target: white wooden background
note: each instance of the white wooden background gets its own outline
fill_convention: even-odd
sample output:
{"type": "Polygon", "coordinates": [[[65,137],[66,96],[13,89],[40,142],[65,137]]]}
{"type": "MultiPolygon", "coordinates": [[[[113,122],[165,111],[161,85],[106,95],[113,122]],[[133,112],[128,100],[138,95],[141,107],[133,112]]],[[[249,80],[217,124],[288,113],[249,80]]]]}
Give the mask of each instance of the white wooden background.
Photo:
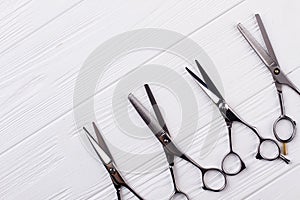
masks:
{"type": "MultiPolygon", "coordinates": [[[[74,121],[73,108],[73,93],[78,72],[90,53],[103,42],[120,33],[141,28],[160,28],[175,31],[189,37],[201,45],[214,62],[221,77],[227,101],[246,121],[258,127],[264,137],[273,137],[271,130],[273,121],[278,117],[280,111],[276,92],[270,74],[236,29],[237,22],[243,22],[249,30],[259,36],[254,14],[260,13],[267,29],[279,61],[284,71],[288,73],[293,82],[300,87],[300,60],[299,53],[300,45],[299,34],[300,2],[296,0],[200,0],[182,1],[178,0],[124,1],[70,0],[66,1],[54,0],[1,0],[0,5],[0,49],[1,83],[0,104],[1,108],[0,135],[0,199],[10,200],[15,199],[116,199],[115,191],[105,170],[84,144],[74,121]]],[[[246,127],[238,125],[233,129],[234,147],[242,156],[247,166],[246,170],[238,176],[228,178],[229,185],[223,192],[213,193],[202,190],[199,172],[184,161],[176,160],[176,174],[180,187],[194,199],[299,199],[300,195],[298,182],[300,177],[299,165],[300,159],[299,136],[289,146],[289,158],[293,161],[289,166],[280,161],[269,162],[259,161],[254,158],[257,141],[246,127]]],[[[164,53],[149,60],[155,52],[136,52],[135,59],[125,58],[111,66],[116,70],[114,81],[109,74],[105,74],[105,84],[111,85],[107,89],[95,91],[95,108],[99,125],[107,138],[116,138],[120,131],[114,122],[109,105],[116,82],[117,72],[123,70],[118,79],[122,78],[125,69],[137,67],[148,59],[147,64],[158,63],[178,71],[192,87],[199,104],[194,114],[199,113],[198,130],[193,142],[186,152],[198,162],[208,166],[220,166],[221,158],[228,149],[225,125],[219,116],[215,131],[220,137],[214,150],[205,158],[201,157],[199,152],[207,131],[207,123],[212,111],[213,104],[198,88],[184,70],[186,62],[164,53]]],[[[171,181],[162,150],[161,153],[161,169],[150,173],[124,173],[126,180],[146,199],[167,199],[172,190],[171,181]]],[[[284,86],[284,94],[288,114],[300,124],[300,97],[284,86]]],[[[180,123],[173,105],[160,95],[158,99],[166,111],[165,116],[170,128],[175,135],[180,123]]],[[[144,149],[142,145],[124,140],[116,144],[127,146],[141,154],[150,149],[144,149]]],[[[160,148],[155,139],[150,137],[151,144],[149,148],[160,148]]],[[[133,197],[126,189],[122,193],[127,200],[133,197]]],[[[128,109],[134,119],[138,119],[134,110],[128,109]]],[[[145,93],[140,92],[138,96],[146,100],[145,93]]],[[[116,160],[118,166],[122,169],[122,163],[116,160]]],[[[181,141],[176,142],[182,147],[181,141]]],[[[115,152],[116,159],[119,154],[115,152]]]]}

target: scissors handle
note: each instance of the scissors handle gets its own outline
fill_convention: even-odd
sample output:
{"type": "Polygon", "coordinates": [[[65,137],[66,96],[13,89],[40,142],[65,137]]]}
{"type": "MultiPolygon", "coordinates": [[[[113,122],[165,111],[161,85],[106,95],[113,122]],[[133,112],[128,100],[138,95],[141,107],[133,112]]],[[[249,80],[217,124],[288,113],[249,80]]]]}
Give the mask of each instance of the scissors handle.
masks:
{"type": "Polygon", "coordinates": [[[270,161],[273,161],[277,159],[282,159],[285,163],[289,164],[290,160],[283,156],[280,152],[280,148],[276,141],[272,139],[266,138],[264,138],[261,136],[256,128],[243,121],[239,121],[253,131],[258,138],[259,140],[258,150],[257,151],[256,158],[259,159],[270,161]],[[274,150],[275,151],[271,154],[267,153],[270,148],[271,146],[274,150]]]}
{"type": "Polygon", "coordinates": [[[258,147],[258,151],[256,157],[257,159],[261,159],[269,161],[273,161],[277,159],[281,159],[282,160],[287,164],[289,164],[290,160],[283,156],[280,152],[280,148],[275,140],[263,138],[260,138],[260,143],[258,147]],[[270,151],[266,150],[264,150],[268,147],[270,149],[271,145],[274,150],[275,151],[271,154],[267,153],[270,151]]]}
{"type": "Polygon", "coordinates": [[[246,165],[245,164],[239,155],[233,151],[231,151],[227,154],[226,154],[222,161],[222,170],[226,175],[230,176],[234,176],[238,174],[245,169],[246,169],[246,165]],[[234,159],[235,160],[239,162],[237,164],[236,162],[228,166],[229,165],[225,163],[228,163],[230,159],[231,161],[233,157],[234,159]],[[233,170],[229,169],[233,166],[238,166],[238,168],[233,170]]]}
{"type": "Polygon", "coordinates": [[[292,119],[286,115],[284,104],[284,101],[282,91],[278,91],[280,90],[276,91],[278,92],[279,101],[281,110],[281,114],[274,123],[273,126],[273,132],[276,139],[282,143],[287,143],[291,141],[292,141],[296,134],[296,122],[292,119]],[[285,121],[290,124],[291,124],[292,130],[291,134],[289,135],[291,136],[286,139],[282,139],[279,134],[277,129],[280,122],[281,122],[285,121]]]}
{"type": "Polygon", "coordinates": [[[143,198],[136,193],[133,189],[126,184],[127,185],[122,185],[126,188],[140,200],[143,200],[143,198]]]}
{"type": "Polygon", "coordinates": [[[105,166],[110,175],[110,176],[117,191],[116,190],[118,198],[119,199],[121,199],[121,188],[122,186],[126,188],[138,198],[138,199],[143,200],[129,185],[125,182],[121,175],[115,167],[113,163],[112,162],[106,165],[105,166]]]}
{"type": "Polygon", "coordinates": [[[183,153],[180,157],[193,165],[201,171],[202,175],[202,179],[203,187],[201,187],[205,190],[216,192],[220,192],[220,191],[224,190],[227,185],[227,180],[226,175],[222,170],[215,168],[205,168],[201,166],[191,158],[184,154],[183,153]],[[221,184],[215,185],[217,186],[213,185],[217,182],[221,184]],[[209,179],[213,178],[213,182],[209,179]],[[218,181],[214,181],[217,177],[218,181]]]}
{"type": "Polygon", "coordinates": [[[181,196],[182,198],[180,199],[184,199],[189,200],[189,198],[187,194],[183,192],[179,191],[174,191],[170,198],[169,199],[169,200],[178,199],[175,197],[181,196]]]}
{"type": "Polygon", "coordinates": [[[278,117],[280,118],[277,118],[273,125],[273,131],[274,135],[278,141],[280,141],[282,143],[290,143],[288,142],[292,141],[296,134],[296,122],[292,119],[289,117],[285,115],[281,115],[281,116],[278,117]],[[279,131],[277,129],[280,122],[283,122],[281,121],[285,121],[289,123],[290,125],[291,123],[292,131],[289,137],[286,139],[281,138],[280,134],[279,136],[279,131]]]}
{"type": "Polygon", "coordinates": [[[209,168],[202,170],[202,175],[203,189],[215,192],[219,192],[225,189],[227,182],[226,174],[222,171],[220,169],[214,168],[209,168]],[[216,186],[215,183],[218,183],[216,186]]]}
{"type": "Polygon", "coordinates": [[[116,190],[117,198],[119,200],[121,200],[121,188],[117,188],[116,190]]]}
{"type": "Polygon", "coordinates": [[[170,198],[168,199],[172,200],[172,199],[176,197],[174,196],[184,196],[185,198],[185,199],[189,200],[188,195],[180,190],[177,186],[175,176],[174,171],[173,169],[174,165],[170,165],[169,168],[171,174],[172,180],[174,191],[170,198]]]}
{"type": "Polygon", "coordinates": [[[226,122],[227,126],[229,140],[229,144],[230,152],[234,151],[233,150],[232,143],[232,132],[231,131],[232,127],[232,123],[233,122],[230,121],[226,122]]]}
{"type": "Polygon", "coordinates": [[[173,169],[174,165],[169,165],[169,169],[171,176],[174,189],[175,193],[180,190],[178,188],[177,186],[175,177],[174,170],[173,169]]]}
{"type": "Polygon", "coordinates": [[[226,121],[228,131],[229,141],[229,153],[227,153],[224,157],[222,161],[222,165],[221,166],[224,173],[229,176],[233,176],[238,174],[246,168],[246,166],[244,162],[243,162],[241,158],[237,153],[233,151],[232,142],[232,131],[231,133],[232,126],[232,122],[230,121],[226,121]],[[237,163],[234,164],[234,166],[238,166],[239,167],[235,170],[236,169],[230,169],[233,165],[228,165],[227,163],[231,160],[233,160],[238,161],[238,165],[237,163]]]}
{"type": "Polygon", "coordinates": [[[138,195],[135,191],[126,184],[121,184],[123,185],[118,185],[118,187],[116,187],[116,189],[117,199],[119,200],[123,199],[121,197],[121,186],[125,187],[127,189],[133,194],[140,200],[143,200],[143,198],[138,195]]]}

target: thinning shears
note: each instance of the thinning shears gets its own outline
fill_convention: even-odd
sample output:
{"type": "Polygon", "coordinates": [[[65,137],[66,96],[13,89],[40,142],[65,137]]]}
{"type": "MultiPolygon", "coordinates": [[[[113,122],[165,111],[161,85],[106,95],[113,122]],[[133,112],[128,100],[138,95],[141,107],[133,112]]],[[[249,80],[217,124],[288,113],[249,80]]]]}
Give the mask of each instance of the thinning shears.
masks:
{"type": "Polygon", "coordinates": [[[265,160],[272,161],[279,158],[287,163],[291,162],[286,158],[280,154],[280,149],[278,145],[275,140],[264,138],[257,131],[256,127],[252,126],[239,117],[232,108],[228,105],[223,97],[205,71],[196,59],[197,67],[201,73],[204,80],[200,79],[197,75],[187,68],[186,69],[200,87],[214,103],[217,106],[225,121],[227,126],[229,139],[229,153],[225,155],[222,161],[222,170],[228,175],[235,175],[239,173],[246,168],[245,164],[237,153],[233,151],[232,144],[232,136],[231,131],[233,122],[238,122],[243,124],[247,127],[253,131],[259,140],[259,145],[257,151],[256,158],[265,160]],[[239,169],[232,171],[231,167],[225,166],[226,160],[228,160],[232,157],[239,159],[239,169]],[[270,146],[273,146],[275,151],[270,154],[265,148],[267,145],[264,144],[270,144],[270,146]]]}
{"type": "Polygon", "coordinates": [[[86,128],[84,126],[83,128],[87,135],[88,139],[94,150],[106,169],[109,174],[113,184],[116,190],[116,192],[118,200],[121,200],[121,188],[124,187],[126,188],[138,198],[138,199],[143,200],[143,198],[141,197],[126,183],[116,167],[116,165],[110,152],[102,136],[101,135],[99,130],[95,123],[93,121],[93,127],[97,138],[97,142],[92,136],[86,128]]]}
{"type": "Polygon", "coordinates": [[[238,29],[262,61],[270,71],[274,80],[278,95],[281,111],[281,115],[276,120],[273,125],[273,132],[277,140],[283,143],[284,154],[287,154],[286,143],[292,141],[296,133],[296,122],[292,119],[286,115],[282,91],[282,85],[286,85],[292,89],[298,94],[300,95],[300,91],[289,79],[286,75],[281,69],[272,46],[265,28],[259,14],[256,14],[255,16],[261,33],[265,44],[267,49],[267,52],[258,42],[240,22],[237,27],[238,29]],[[283,121],[285,121],[290,124],[291,124],[292,130],[288,138],[282,138],[277,130],[278,124],[283,121]]]}
{"type": "MultiPolygon", "coordinates": [[[[171,138],[169,133],[166,128],[163,128],[164,125],[160,125],[159,123],[150,113],[140,102],[133,94],[129,94],[128,98],[131,103],[143,120],[147,125],[159,141],[163,146],[167,155],[171,155],[182,158],[184,160],[190,163],[201,171],[202,177],[203,189],[216,192],[223,191],[227,184],[227,179],[225,173],[219,169],[215,168],[205,168],[199,164],[187,155],[180,151],[178,147],[174,143],[171,138]]],[[[158,117],[159,119],[159,114],[158,117]]]]}
{"type": "MultiPolygon", "coordinates": [[[[179,197],[180,196],[184,198],[182,199],[186,199],[189,200],[189,199],[188,195],[180,190],[177,185],[176,182],[174,171],[174,154],[171,153],[166,147],[167,146],[163,146],[164,151],[169,165],[169,170],[171,175],[173,186],[173,190],[174,190],[169,199],[173,199],[178,196],[179,197]]],[[[153,109],[159,124],[168,135],[169,133],[170,133],[164,120],[158,105],[152,92],[148,84],[145,84],[144,86],[153,109]]],[[[171,136],[169,135],[168,136],[171,138],[171,136]]]]}

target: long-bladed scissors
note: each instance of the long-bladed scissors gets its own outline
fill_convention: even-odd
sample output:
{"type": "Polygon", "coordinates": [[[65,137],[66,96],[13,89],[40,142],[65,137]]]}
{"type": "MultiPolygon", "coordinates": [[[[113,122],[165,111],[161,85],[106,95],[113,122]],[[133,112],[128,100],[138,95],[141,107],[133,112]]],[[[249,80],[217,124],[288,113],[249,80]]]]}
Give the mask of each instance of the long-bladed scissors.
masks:
{"type": "Polygon", "coordinates": [[[106,169],[109,174],[113,184],[116,190],[116,192],[118,200],[121,200],[121,188],[124,187],[126,188],[138,198],[138,199],[143,200],[143,198],[141,197],[126,183],[121,175],[117,169],[115,163],[111,154],[102,136],[101,135],[99,130],[94,122],[92,123],[97,138],[97,142],[94,138],[84,126],[83,128],[84,130],[87,134],[88,139],[94,150],[106,169]]]}
{"type": "MultiPolygon", "coordinates": [[[[169,168],[172,180],[173,186],[174,191],[173,192],[169,199],[173,199],[178,196],[179,197],[180,196],[184,198],[182,199],[189,199],[187,194],[181,191],[177,186],[174,171],[174,154],[171,153],[166,147],[167,146],[163,146],[164,151],[166,155],[167,160],[169,165],[169,168]]],[[[150,88],[148,84],[145,84],[144,86],[146,90],[148,97],[150,101],[155,114],[159,124],[168,135],[171,139],[170,133],[164,120],[158,105],[150,88]]]]}
{"type": "Polygon", "coordinates": [[[273,127],[273,131],[276,139],[284,144],[284,154],[286,154],[286,143],[292,141],[296,133],[296,122],[286,115],[284,105],[282,90],[282,85],[286,85],[292,89],[298,94],[300,95],[300,91],[289,79],[286,75],[281,69],[270,41],[260,16],[261,15],[257,14],[255,16],[260,30],[265,44],[267,49],[267,52],[258,42],[240,22],[238,25],[238,29],[250,45],[272,74],[275,84],[279,98],[279,101],[281,110],[281,114],[278,119],[274,122],[273,127]],[[289,137],[283,138],[279,134],[277,130],[277,126],[281,121],[285,121],[291,124],[292,130],[289,137]]]}
{"type": "Polygon", "coordinates": [[[232,142],[231,131],[233,122],[238,122],[243,124],[250,129],[255,133],[259,140],[259,144],[256,156],[257,159],[262,159],[272,161],[279,158],[287,163],[291,162],[286,158],[280,154],[280,149],[278,145],[275,140],[264,138],[257,131],[256,127],[252,126],[239,117],[232,108],[228,105],[223,97],[200,64],[196,59],[197,66],[202,75],[205,82],[202,80],[188,68],[185,68],[188,72],[195,80],[201,88],[214,103],[217,106],[225,121],[228,129],[229,140],[229,144],[230,150],[228,154],[226,154],[222,162],[222,168],[224,172],[228,175],[235,175],[239,173],[244,169],[245,169],[245,165],[241,158],[238,154],[233,151],[232,146],[232,142]],[[235,157],[240,161],[238,170],[232,171],[228,170],[226,166],[225,167],[226,160],[231,157],[235,157]],[[275,151],[270,154],[266,149],[265,149],[268,143],[270,147],[271,145],[275,151]]]}
{"type": "Polygon", "coordinates": [[[216,192],[222,191],[226,187],[227,183],[226,174],[219,169],[215,168],[205,168],[196,162],[177,148],[170,137],[170,135],[157,121],[133,94],[129,94],[128,98],[131,103],[143,120],[147,125],[153,133],[169,154],[175,156],[179,157],[193,165],[201,171],[202,177],[203,189],[216,192]]]}

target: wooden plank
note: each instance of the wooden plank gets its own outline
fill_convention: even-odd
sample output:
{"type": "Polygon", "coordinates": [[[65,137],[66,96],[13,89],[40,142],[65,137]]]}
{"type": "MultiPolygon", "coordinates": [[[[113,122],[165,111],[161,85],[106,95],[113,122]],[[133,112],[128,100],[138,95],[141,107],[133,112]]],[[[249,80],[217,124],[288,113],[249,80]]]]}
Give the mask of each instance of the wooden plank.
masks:
{"type": "MultiPolygon", "coordinates": [[[[176,31],[188,36],[202,46],[214,62],[220,75],[226,99],[246,120],[257,126],[265,137],[272,137],[271,128],[272,123],[279,113],[278,101],[270,75],[235,28],[236,23],[242,22],[257,36],[258,31],[252,14],[258,12],[262,15],[280,63],[295,83],[299,86],[299,58],[296,51],[290,51],[299,47],[299,40],[295,40],[300,30],[292,28],[298,13],[296,7],[300,4],[293,0],[288,4],[281,2],[257,1],[194,1],[187,4],[181,1],[167,1],[163,3],[159,1],[125,3],[118,0],[104,7],[96,1],[83,1],[70,9],[67,5],[59,12],[60,4],[53,3],[51,8],[44,6],[38,13],[37,8],[29,6],[24,10],[35,10],[35,16],[42,15],[41,19],[37,19],[35,28],[52,19],[49,23],[27,36],[34,28],[25,29],[16,35],[7,39],[0,59],[3,64],[1,105],[3,112],[1,119],[1,162],[5,166],[0,172],[3,181],[0,186],[4,199],[20,199],[25,196],[31,199],[115,199],[114,190],[107,175],[78,132],[72,111],[74,86],[79,70],[87,56],[100,44],[113,36],[126,31],[147,27],[162,28],[176,31]],[[41,12],[48,9],[48,13],[36,15],[41,12]],[[54,11],[63,15],[52,15],[54,11]],[[140,9],[133,9],[138,4],[140,9]],[[20,157],[25,159],[18,162],[20,157]]],[[[199,162],[207,166],[219,166],[221,157],[227,147],[227,136],[222,118],[212,113],[212,105],[185,72],[183,67],[190,64],[174,55],[146,50],[140,52],[135,52],[115,62],[103,77],[101,84],[95,91],[95,109],[98,122],[106,138],[110,141],[114,156],[129,183],[147,199],[165,199],[171,191],[170,179],[160,146],[148,131],[144,134],[150,136],[137,143],[129,136],[125,134],[112,118],[112,97],[117,86],[121,79],[136,72],[140,65],[151,64],[165,65],[184,78],[195,93],[198,106],[189,116],[199,116],[196,132],[190,133],[194,140],[186,147],[187,141],[175,139],[179,146],[199,162]],[[126,151],[147,155],[154,152],[151,162],[143,161],[145,166],[135,166],[138,170],[154,162],[158,162],[157,170],[151,166],[152,171],[143,174],[126,171],[134,161],[130,160],[124,163],[124,153],[113,147],[118,144],[126,151]],[[207,134],[218,134],[217,141],[206,141],[207,134]],[[213,144],[214,149],[210,151],[206,144],[213,144]],[[217,121],[210,124],[215,116],[217,121]],[[207,152],[205,156],[200,154],[207,152]]],[[[248,130],[241,126],[235,126],[234,133],[235,147],[247,164],[247,170],[237,177],[229,178],[229,186],[223,193],[211,193],[202,190],[198,171],[183,161],[176,161],[176,172],[181,188],[190,194],[193,199],[242,199],[248,196],[262,186],[269,185],[274,178],[280,176],[299,163],[299,149],[296,145],[296,141],[289,145],[292,165],[288,166],[279,161],[269,162],[258,161],[254,158],[257,141],[248,130]]],[[[181,107],[175,94],[168,90],[157,86],[155,92],[164,109],[167,121],[172,132],[176,136],[181,127],[180,111],[181,107]]],[[[287,110],[295,119],[299,120],[300,105],[298,96],[287,89],[286,96],[287,110]]],[[[146,103],[145,95],[141,87],[133,92],[146,103]]],[[[176,81],[165,72],[160,75],[171,83],[176,81]]],[[[134,111],[129,107],[130,116],[141,126],[134,111]]],[[[124,191],[125,199],[131,198],[130,194],[124,191]]],[[[125,99],[124,104],[129,104],[125,99]]]]}

